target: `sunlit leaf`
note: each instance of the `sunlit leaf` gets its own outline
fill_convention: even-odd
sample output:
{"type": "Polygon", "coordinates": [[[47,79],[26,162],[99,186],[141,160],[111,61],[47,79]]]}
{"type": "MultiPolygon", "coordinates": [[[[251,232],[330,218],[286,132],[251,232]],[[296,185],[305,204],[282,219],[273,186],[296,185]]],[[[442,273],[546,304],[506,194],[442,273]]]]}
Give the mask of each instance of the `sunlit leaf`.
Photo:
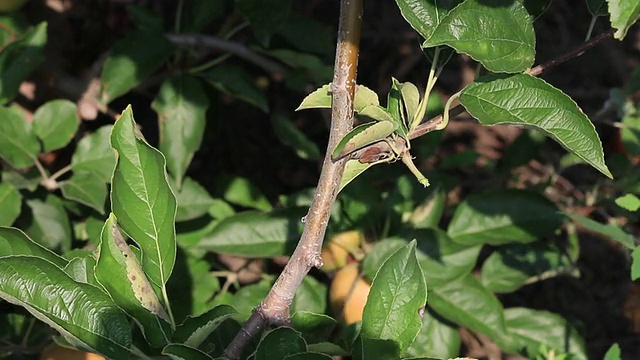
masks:
{"type": "Polygon", "coordinates": [[[42,150],[45,152],[56,150],[65,146],[72,140],[78,128],[80,120],[77,113],[76,105],[72,102],[68,100],[58,99],[46,103],[37,109],[34,115],[32,126],[33,126],[33,131],[42,142],[42,150]]]}
{"type": "Polygon", "coordinates": [[[484,125],[513,124],[530,127],[543,131],[564,147],[591,165],[609,178],[613,177],[604,162],[604,155],[601,143],[594,126],[570,97],[541,79],[525,74],[520,74],[506,77],[502,76],[489,76],[481,78],[467,86],[461,93],[460,101],[467,110],[484,125]]]}
{"type": "Polygon", "coordinates": [[[6,161],[13,167],[18,169],[27,167],[33,165],[40,150],[40,145],[35,135],[32,130],[31,124],[25,118],[24,113],[16,108],[11,108],[0,106],[0,137],[0,157],[6,161]]]}

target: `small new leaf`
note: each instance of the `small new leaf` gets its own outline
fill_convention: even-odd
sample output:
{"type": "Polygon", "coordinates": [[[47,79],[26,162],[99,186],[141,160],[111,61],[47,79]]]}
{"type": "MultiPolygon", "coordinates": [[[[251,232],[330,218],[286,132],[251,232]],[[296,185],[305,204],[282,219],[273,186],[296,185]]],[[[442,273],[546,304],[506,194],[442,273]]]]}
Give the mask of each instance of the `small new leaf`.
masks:
{"type": "Polygon", "coordinates": [[[390,121],[381,121],[379,122],[370,122],[359,125],[354,128],[341,140],[332,153],[332,158],[336,160],[344,157],[356,150],[366,146],[383,140],[393,133],[394,133],[397,128],[395,123],[390,121]]]}

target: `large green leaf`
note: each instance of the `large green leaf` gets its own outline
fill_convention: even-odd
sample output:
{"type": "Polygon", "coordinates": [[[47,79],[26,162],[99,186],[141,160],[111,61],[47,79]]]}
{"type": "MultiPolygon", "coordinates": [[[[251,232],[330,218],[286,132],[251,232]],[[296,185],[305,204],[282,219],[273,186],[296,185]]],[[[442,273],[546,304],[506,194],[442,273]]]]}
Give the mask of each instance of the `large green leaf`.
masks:
{"type": "Polygon", "coordinates": [[[88,206],[94,209],[104,216],[104,206],[107,195],[107,187],[99,174],[93,171],[80,171],[74,172],[73,176],[61,184],[61,189],[64,197],[67,199],[73,200],[88,206]]]}
{"type": "Polygon", "coordinates": [[[506,330],[502,305],[497,298],[490,293],[470,274],[445,284],[430,288],[428,305],[440,315],[456,324],[487,335],[500,346],[507,344],[508,338],[506,330]]]}
{"type": "Polygon", "coordinates": [[[625,37],[629,28],[637,21],[640,16],[640,2],[633,0],[607,0],[610,17],[612,26],[617,30],[614,36],[616,39],[621,40],[625,37]]]}
{"type": "Polygon", "coordinates": [[[425,311],[423,316],[421,329],[418,335],[407,351],[407,355],[414,357],[425,356],[442,359],[447,359],[452,358],[460,353],[461,339],[457,327],[429,311],[425,311]]]}
{"type": "MultiPolygon", "coordinates": [[[[363,315],[361,334],[364,348],[366,348],[370,340],[392,341],[397,345],[401,353],[405,352],[414,340],[421,328],[420,309],[425,306],[427,298],[427,288],[423,273],[416,256],[416,241],[414,240],[393,254],[382,266],[375,276],[364,310],[363,315]]],[[[363,349],[363,354],[367,353],[366,349],[363,349]]]]}
{"type": "Polygon", "coordinates": [[[548,350],[554,349],[556,354],[563,353],[569,353],[572,355],[571,359],[580,360],[586,360],[587,358],[584,342],[577,331],[569,324],[567,320],[558,315],[545,311],[541,311],[524,308],[511,308],[504,311],[507,329],[511,336],[513,343],[512,348],[520,349],[527,349],[530,357],[537,356],[536,351],[539,350],[541,345],[545,345],[548,350]]]}
{"type": "Polygon", "coordinates": [[[100,99],[102,103],[106,104],[127,92],[163,65],[172,53],[174,49],[173,45],[159,32],[143,29],[130,32],[127,36],[116,43],[104,64],[101,76],[101,92],[100,99]]]}
{"type": "MultiPolygon", "coordinates": [[[[93,253],[89,253],[84,256],[78,256],[71,258],[63,270],[66,274],[70,276],[73,280],[79,283],[83,283],[92,285],[99,286],[99,285],[95,277],[94,268],[95,270],[96,260],[93,253]]],[[[66,253],[66,255],[70,253],[66,253]]]]}
{"type": "Polygon", "coordinates": [[[32,130],[31,124],[26,120],[23,112],[16,108],[9,108],[0,106],[0,137],[0,157],[9,163],[13,168],[24,168],[33,165],[40,150],[40,146],[36,137],[32,130]]]}
{"type": "Polygon", "coordinates": [[[475,266],[481,246],[470,246],[462,245],[452,241],[444,231],[431,229],[422,229],[420,230],[410,230],[403,233],[400,236],[379,241],[367,255],[363,263],[363,271],[369,278],[373,278],[375,274],[382,264],[389,256],[407,243],[408,239],[417,239],[417,256],[425,277],[427,284],[434,286],[446,283],[471,271],[475,266]]]}
{"type": "Polygon", "coordinates": [[[594,126],[571,98],[560,90],[542,80],[526,74],[519,74],[511,76],[487,76],[479,79],[472,83],[463,90],[460,97],[460,101],[470,114],[476,118],[484,125],[513,124],[530,127],[543,131],[564,147],[588,163],[608,177],[613,177],[604,162],[604,156],[602,146],[594,126]]]}
{"type": "Polygon", "coordinates": [[[552,271],[560,272],[568,269],[571,265],[571,260],[558,250],[542,243],[534,243],[532,244],[510,244],[498,247],[483,263],[481,272],[483,285],[490,291],[498,293],[505,293],[512,292],[526,284],[528,280],[552,271]]]}
{"type": "Polygon", "coordinates": [[[290,255],[294,249],[302,233],[302,224],[301,220],[306,213],[307,208],[291,208],[293,209],[278,210],[267,213],[262,213],[250,211],[241,213],[225,218],[216,225],[210,233],[204,236],[200,242],[199,247],[209,251],[251,257],[270,257],[284,255],[290,255]]]}
{"type": "Polygon", "coordinates": [[[11,183],[5,182],[0,182],[0,226],[11,226],[21,212],[21,195],[11,183]]]}
{"type": "Polygon", "coordinates": [[[115,303],[128,314],[135,319],[148,342],[155,347],[160,347],[168,344],[171,334],[171,327],[167,313],[144,272],[137,258],[118,229],[115,216],[111,213],[102,230],[99,251],[95,273],[96,279],[111,296],[115,303]]]}
{"type": "Polygon", "coordinates": [[[114,152],[109,143],[109,137],[112,130],[112,125],[107,125],[100,128],[93,133],[83,138],[79,141],[71,160],[71,166],[74,171],[90,171],[99,174],[103,182],[110,184],[116,159],[114,152]]]}
{"type": "Polygon", "coordinates": [[[80,119],[77,114],[76,105],[71,101],[62,99],[58,99],[46,103],[38,108],[34,114],[33,123],[33,131],[42,142],[42,148],[43,152],[47,152],[61,148],[67,145],[73,138],[78,128],[80,119]]]}
{"type": "Polygon", "coordinates": [[[182,324],[177,327],[172,340],[177,343],[181,343],[190,346],[197,347],[224,321],[233,315],[237,313],[230,305],[220,305],[211,309],[205,313],[196,317],[188,317],[182,324]]]}
{"type": "Polygon", "coordinates": [[[424,43],[423,47],[446,45],[468,55],[481,63],[489,70],[496,72],[514,73],[524,71],[533,64],[535,56],[535,34],[530,16],[525,8],[519,1],[507,0],[466,0],[443,17],[431,35],[424,43]]]}
{"type": "Polygon", "coordinates": [[[307,345],[300,333],[289,327],[279,327],[267,333],[260,342],[255,354],[255,360],[263,360],[284,359],[286,356],[302,352],[307,351],[307,345]]]}
{"type": "Polygon", "coordinates": [[[166,157],[168,170],[176,180],[179,189],[182,185],[183,178],[195,152],[200,148],[206,122],[206,113],[209,103],[200,80],[191,76],[183,74],[167,79],[162,85],[152,105],[153,109],[157,112],[160,131],[160,139],[159,148],[166,157]]]}
{"type": "Polygon", "coordinates": [[[39,243],[51,249],[61,249],[66,251],[70,250],[72,238],[72,231],[69,218],[61,199],[54,195],[49,193],[41,197],[33,197],[26,200],[26,211],[22,212],[17,221],[21,228],[33,239],[39,243]]]}
{"type": "Polygon", "coordinates": [[[11,100],[16,96],[20,85],[40,64],[44,59],[44,47],[47,41],[47,22],[42,22],[25,34],[23,38],[10,44],[2,49],[0,53],[0,105],[3,105],[11,100]]]}
{"type": "Polygon", "coordinates": [[[106,293],[93,286],[75,282],[57,266],[45,259],[29,256],[12,256],[0,258],[0,297],[9,302],[23,307],[33,315],[58,331],[72,344],[115,359],[126,359],[130,357],[129,350],[132,341],[129,322],[126,316],[106,293]]]}
{"type": "Polygon", "coordinates": [[[0,227],[0,257],[22,255],[34,256],[48,261],[54,264],[60,268],[63,268],[67,265],[68,261],[41,245],[31,239],[19,229],[6,227],[0,227]]]}
{"type": "Polygon", "coordinates": [[[441,22],[445,19],[445,15],[456,6],[464,0],[446,0],[442,1],[432,0],[395,0],[398,6],[402,15],[405,19],[422,37],[426,39],[430,38],[433,33],[441,22]]]}
{"type": "Polygon", "coordinates": [[[112,180],[111,197],[112,208],[120,226],[139,246],[142,251],[142,266],[150,281],[156,288],[156,293],[161,293],[172,271],[176,255],[175,222],[176,208],[176,200],[168,185],[164,158],[160,152],[149,145],[136,128],[130,105],[115,123],[111,136],[111,144],[118,154],[116,166],[112,180]]]}
{"type": "Polygon", "coordinates": [[[448,235],[456,242],[467,245],[490,244],[496,245],[514,242],[526,243],[531,242],[553,233],[562,224],[566,217],[561,213],[553,203],[537,193],[523,190],[512,189],[508,190],[492,191],[469,197],[458,206],[448,228],[448,235]]]}

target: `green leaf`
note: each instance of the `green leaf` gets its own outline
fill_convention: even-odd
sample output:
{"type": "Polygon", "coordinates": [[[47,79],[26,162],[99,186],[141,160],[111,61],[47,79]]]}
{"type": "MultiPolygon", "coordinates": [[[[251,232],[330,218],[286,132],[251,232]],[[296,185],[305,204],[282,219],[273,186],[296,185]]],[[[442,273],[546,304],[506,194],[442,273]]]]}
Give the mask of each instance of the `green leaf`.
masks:
{"type": "Polygon", "coordinates": [[[26,120],[23,112],[16,108],[8,108],[0,105],[0,135],[0,157],[6,161],[13,167],[18,169],[27,167],[33,165],[40,150],[40,146],[36,137],[32,131],[31,124],[26,120]]]}
{"type": "Polygon", "coordinates": [[[352,181],[357,177],[363,173],[368,169],[377,163],[362,163],[357,159],[349,159],[346,164],[344,169],[339,188],[339,191],[341,191],[352,181]]]}
{"type": "Polygon", "coordinates": [[[442,1],[428,0],[395,0],[398,6],[402,15],[405,19],[424,39],[429,39],[437,27],[445,18],[446,14],[464,0],[446,0],[442,1]]]}
{"type": "Polygon", "coordinates": [[[168,169],[175,179],[180,189],[185,174],[195,152],[200,148],[206,123],[206,112],[209,106],[209,100],[199,79],[188,75],[182,74],[166,80],[160,88],[158,93],[151,106],[158,114],[158,120],[160,131],[159,149],[165,155],[168,169]]]}
{"type": "Polygon", "coordinates": [[[292,0],[239,0],[236,4],[237,8],[247,17],[252,27],[254,35],[263,46],[268,47],[271,36],[287,19],[291,11],[292,0]]]}
{"type": "Polygon", "coordinates": [[[331,335],[337,324],[336,320],[324,314],[305,311],[296,311],[291,318],[291,326],[302,334],[303,338],[309,343],[316,343],[324,341],[331,335]]]}
{"type": "Polygon", "coordinates": [[[306,214],[307,208],[295,208],[291,209],[278,210],[267,213],[260,213],[251,211],[240,213],[224,219],[217,224],[210,233],[204,236],[198,247],[209,251],[249,257],[270,257],[284,255],[290,255],[294,249],[302,233],[302,217],[306,214]]]}
{"type": "Polygon", "coordinates": [[[416,357],[421,356],[426,356],[441,359],[446,359],[454,357],[460,353],[461,339],[457,327],[429,311],[425,311],[423,316],[421,329],[418,335],[407,351],[407,355],[416,357]]]}
{"type": "Polygon", "coordinates": [[[21,84],[45,59],[43,52],[47,39],[47,22],[42,22],[26,33],[22,39],[15,41],[4,47],[0,53],[0,105],[4,105],[15,97],[21,84]]]}
{"type": "Polygon", "coordinates": [[[74,171],[90,171],[99,175],[103,182],[110,183],[115,165],[116,159],[114,151],[111,147],[109,141],[110,134],[113,127],[110,125],[101,127],[93,133],[82,138],[78,143],[71,160],[71,165],[74,171]]]}
{"type": "Polygon", "coordinates": [[[214,203],[214,199],[210,195],[206,189],[190,177],[185,177],[180,190],[172,177],[168,178],[171,188],[176,196],[177,204],[176,222],[191,220],[195,219],[206,214],[214,203]]]}
{"type": "Polygon", "coordinates": [[[309,140],[305,134],[296,127],[293,123],[283,116],[279,114],[274,114],[271,118],[271,123],[276,136],[285,145],[293,149],[298,157],[307,160],[319,160],[321,156],[320,151],[315,143],[309,140]]]}
{"type": "Polygon", "coordinates": [[[531,279],[545,274],[548,276],[559,273],[568,269],[572,266],[570,259],[557,249],[551,247],[543,243],[534,243],[532,244],[511,244],[498,247],[483,263],[481,272],[483,285],[490,291],[497,293],[507,293],[515,291],[524,285],[531,279]]]}
{"type": "Polygon", "coordinates": [[[0,182],[0,226],[8,226],[12,225],[19,215],[21,211],[21,200],[22,198],[20,194],[12,184],[7,182],[0,182]]]}
{"type": "Polygon", "coordinates": [[[511,336],[512,340],[515,344],[514,348],[519,349],[527,348],[529,355],[534,356],[536,350],[542,345],[546,346],[549,350],[553,349],[558,353],[570,353],[575,360],[587,360],[584,342],[577,331],[571,327],[567,320],[558,315],[545,311],[541,311],[524,308],[511,308],[504,311],[507,329],[511,336]]]}
{"type": "Polygon", "coordinates": [[[42,178],[42,176],[36,167],[29,167],[29,168],[22,170],[17,171],[13,169],[8,171],[2,171],[1,175],[2,181],[12,184],[16,189],[20,190],[25,189],[30,192],[34,192],[38,187],[42,178]]]}
{"type": "Polygon", "coordinates": [[[80,120],[77,113],[76,105],[72,102],[68,100],[59,99],[48,102],[38,108],[34,114],[33,123],[33,131],[42,142],[42,151],[47,152],[59,149],[67,145],[73,138],[78,128],[80,120]]]}
{"type": "Polygon", "coordinates": [[[272,281],[263,280],[255,284],[253,284],[241,287],[231,298],[229,303],[232,304],[237,313],[233,318],[239,322],[243,322],[247,320],[253,311],[260,303],[263,300],[270,290],[272,285],[272,281]]]}
{"type": "Polygon", "coordinates": [[[39,243],[51,249],[61,249],[67,251],[71,248],[72,232],[68,215],[60,198],[52,194],[46,194],[43,198],[35,197],[25,200],[27,211],[23,211],[17,221],[21,228],[33,239],[39,243]]]}
{"type": "Polygon", "coordinates": [[[409,217],[408,222],[412,227],[416,229],[437,228],[439,222],[444,212],[446,197],[445,192],[439,187],[432,187],[425,199],[415,206],[409,217]]]}
{"type": "Polygon", "coordinates": [[[0,297],[9,302],[23,307],[33,315],[58,331],[72,344],[115,359],[126,359],[130,357],[129,349],[132,343],[129,322],[123,311],[119,309],[109,296],[94,286],[75,282],[57,266],[43,259],[29,256],[12,256],[0,258],[0,297]]]}
{"type": "Polygon", "coordinates": [[[569,213],[564,213],[578,224],[590,230],[603,235],[621,244],[630,249],[635,249],[635,241],[633,235],[626,232],[621,228],[613,224],[603,224],[582,216],[569,213]]]}
{"type": "Polygon", "coordinates": [[[173,342],[185,344],[186,346],[199,347],[216,328],[224,321],[237,313],[235,309],[228,305],[220,305],[213,308],[201,315],[194,317],[189,316],[182,324],[177,327],[172,339],[173,342]]]}
{"type": "Polygon", "coordinates": [[[377,122],[369,122],[361,124],[353,128],[338,144],[332,153],[332,157],[334,160],[346,156],[354,151],[371,144],[381,141],[393,133],[396,129],[397,124],[391,121],[381,121],[377,122]]]}
{"type": "Polygon", "coordinates": [[[378,242],[368,254],[363,262],[363,271],[369,278],[373,278],[375,274],[382,264],[393,252],[406,245],[408,239],[417,239],[417,256],[424,273],[427,284],[435,286],[447,283],[471,271],[475,267],[481,246],[474,246],[470,247],[453,242],[444,231],[432,229],[423,229],[419,230],[410,230],[400,234],[401,237],[390,238],[378,242]]]}
{"type": "Polygon", "coordinates": [[[255,353],[255,360],[264,360],[283,359],[288,355],[294,354],[307,351],[307,345],[300,333],[289,327],[279,327],[267,333],[260,342],[255,353]]]}
{"type": "Polygon", "coordinates": [[[615,203],[619,206],[629,211],[630,211],[634,212],[639,210],[640,208],[640,198],[639,198],[633,194],[626,194],[623,196],[615,199],[615,203]]]}
{"type": "Polygon", "coordinates": [[[165,346],[162,350],[162,355],[167,355],[170,359],[175,360],[213,360],[213,357],[202,351],[196,348],[183,344],[177,344],[173,343],[165,346]]]}
{"type": "Polygon", "coordinates": [[[81,171],[77,172],[74,172],[73,176],[61,184],[61,189],[64,197],[67,199],[73,200],[88,206],[94,209],[104,216],[104,206],[107,195],[107,187],[98,173],[91,171],[81,171]]]}
{"type": "Polygon", "coordinates": [[[176,201],[168,185],[164,158],[161,153],[149,145],[135,127],[132,111],[130,105],[116,122],[111,135],[111,144],[118,154],[117,162],[112,181],[111,196],[112,209],[121,227],[139,246],[142,251],[142,266],[157,293],[161,293],[171,273],[175,261],[176,251],[175,227],[176,201]]]}
{"type": "MultiPolygon", "coordinates": [[[[305,97],[300,105],[296,110],[297,111],[305,109],[324,108],[331,109],[332,103],[331,83],[321,87],[305,97]]],[[[357,85],[355,92],[354,105],[354,111],[358,113],[368,106],[379,106],[379,100],[377,94],[372,90],[362,85],[357,85]]]]}
{"type": "Polygon", "coordinates": [[[293,313],[304,311],[322,314],[325,310],[327,305],[326,301],[327,297],[327,286],[310,276],[308,275],[304,277],[302,282],[297,289],[292,303],[290,312],[293,313]]]}
{"type": "Polygon", "coordinates": [[[514,124],[535,128],[544,132],[568,150],[572,152],[608,177],[613,177],[604,162],[604,156],[601,143],[593,125],[572,99],[561,91],[542,80],[526,74],[521,74],[506,77],[488,76],[479,79],[467,86],[461,93],[460,101],[473,117],[477,118],[483,125],[514,124]]]}
{"type": "Polygon", "coordinates": [[[618,29],[614,35],[615,39],[621,40],[625,37],[629,28],[637,21],[640,16],[640,3],[634,0],[607,0],[611,23],[613,28],[618,29]]]}
{"type": "Polygon", "coordinates": [[[469,197],[459,205],[455,212],[447,231],[449,236],[457,243],[469,245],[489,244],[496,245],[514,242],[528,243],[552,234],[564,222],[565,217],[551,201],[536,193],[524,190],[511,189],[507,190],[493,191],[469,197]]]}
{"type": "Polygon", "coordinates": [[[204,79],[212,86],[223,93],[239,99],[256,107],[266,113],[270,110],[267,98],[262,90],[256,85],[254,80],[245,69],[236,66],[228,65],[220,65],[211,69],[204,74],[204,79]]]}
{"type": "MultiPolygon", "coordinates": [[[[67,264],[64,268],[64,272],[68,275],[75,281],[79,283],[83,283],[92,285],[99,286],[99,285],[95,277],[94,271],[96,263],[96,259],[94,258],[92,252],[86,255],[81,257],[73,257],[67,264]]],[[[70,253],[64,254],[66,255],[70,253]]]]}
{"type": "Polygon", "coordinates": [[[161,347],[168,343],[171,335],[171,327],[167,313],[144,272],[138,260],[117,227],[116,217],[111,213],[102,230],[101,239],[95,272],[96,279],[109,294],[115,303],[129,315],[135,319],[147,341],[154,347],[161,347]]]}
{"type": "Polygon", "coordinates": [[[621,358],[621,351],[619,345],[615,342],[608,350],[605,355],[603,359],[604,360],[620,360],[621,358]]]}
{"type": "Polygon", "coordinates": [[[268,199],[264,195],[261,190],[247,179],[239,176],[234,176],[225,179],[221,179],[222,196],[227,201],[234,204],[263,211],[270,211],[272,206],[268,199]]]}
{"type": "Polygon", "coordinates": [[[131,31],[125,38],[116,43],[104,64],[101,76],[101,92],[100,99],[102,103],[107,104],[116,98],[126,93],[162,66],[173,52],[174,46],[159,32],[142,29],[131,31]]]}
{"type": "Polygon", "coordinates": [[[479,332],[488,336],[500,346],[506,345],[507,337],[502,304],[470,274],[441,285],[430,288],[429,299],[429,307],[436,311],[441,316],[454,323],[468,328],[473,331],[479,332]]]}
{"type": "Polygon", "coordinates": [[[423,47],[446,45],[468,55],[485,66],[489,70],[495,72],[514,73],[521,72],[527,69],[533,64],[535,57],[535,34],[531,18],[527,11],[519,1],[505,0],[466,0],[451,11],[441,19],[430,37],[424,42],[423,47]]]}
{"type": "Polygon", "coordinates": [[[632,280],[635,281],[640,278],[640,246],[638,246],[632,251],[631,256],[632,258],[631,275],[632,280]]]}
{"type": "Polygon", "coordinates": [[[32,240],[20,230],[16,228],[0,227],[0,257],[10,256],[25,255],[37,257],[48,261],[60,268],[64,268],[68,262],[64,259],[50,250],[32,240]]]}
{"type": "Polygon", "coordinates": [[[421,328],[420,309],[425,306],[427,298],[427,288],[423,273],[416,256],[416,242],[415,240],[393,254],[383,265],[377,273],[372,283],[371,289],[364,309],[361,333],[364,345],[367,345],[368,339],[379,340],[390,340],[397,344],[401,352],[405,352],[414,340],[421,328]]]}

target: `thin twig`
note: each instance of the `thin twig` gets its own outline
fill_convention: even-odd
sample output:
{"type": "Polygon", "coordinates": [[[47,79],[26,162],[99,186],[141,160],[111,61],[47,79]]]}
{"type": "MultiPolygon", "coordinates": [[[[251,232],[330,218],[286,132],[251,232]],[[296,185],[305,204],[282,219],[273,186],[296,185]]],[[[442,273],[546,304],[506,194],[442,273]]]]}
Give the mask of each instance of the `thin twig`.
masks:
{"type": "MultiPolygon", "coordinates": [[[[582,55],[587,50],[606,39],[611,37],[615,31],[615,29],[611,29],[580,45],[559,57],[534,67],[527,71],[526,73],[533,76],[538,76],[544,72],[567,61],[582,55]]],[[[414,129],[409,136],[410,139],[414,139],[424,135],[432,131],[436,130],[437,126],[441,124],[443,120],[443,115],[439,115],[421,124],[414,129]]],[[[449,118],[452,118],[464,112],[464,108],[459,104],[449,110],[449,118]]]]}
{"type": "Polygon", "coordinates": [[[337,46],[332,87],[332,111],[331,128],[328,145],[320,176],[312,204],[306,217],[304,231],[294,253],[266,297],[254,311],[249,319],[226,349],[224,354],[231,359],[239,358],[248,341],[259,334],[267,324],[286,324],[289,320],[289,309],[296,291],[303,279],[312,267],[322,267],[320,252],[330,215],[339,187],[346,160],[331,161],[331,152],[339,142],[353,127],[353,103],[356,81],[362,8],[362,0],[342,0],[341,3],[337,46]]]}
{"type": "Polygon", "coordinates": [[[211,36],[196,34],[165,34],[166,38],[172,42],[180,45],[201,46],[217,49],[229,53],[233,54],[254,64],[262,68],[272,74],[285,76],[290,72],[288,68],[264,56],[253,51],[246,46],[240,43],[211,36]]]}

